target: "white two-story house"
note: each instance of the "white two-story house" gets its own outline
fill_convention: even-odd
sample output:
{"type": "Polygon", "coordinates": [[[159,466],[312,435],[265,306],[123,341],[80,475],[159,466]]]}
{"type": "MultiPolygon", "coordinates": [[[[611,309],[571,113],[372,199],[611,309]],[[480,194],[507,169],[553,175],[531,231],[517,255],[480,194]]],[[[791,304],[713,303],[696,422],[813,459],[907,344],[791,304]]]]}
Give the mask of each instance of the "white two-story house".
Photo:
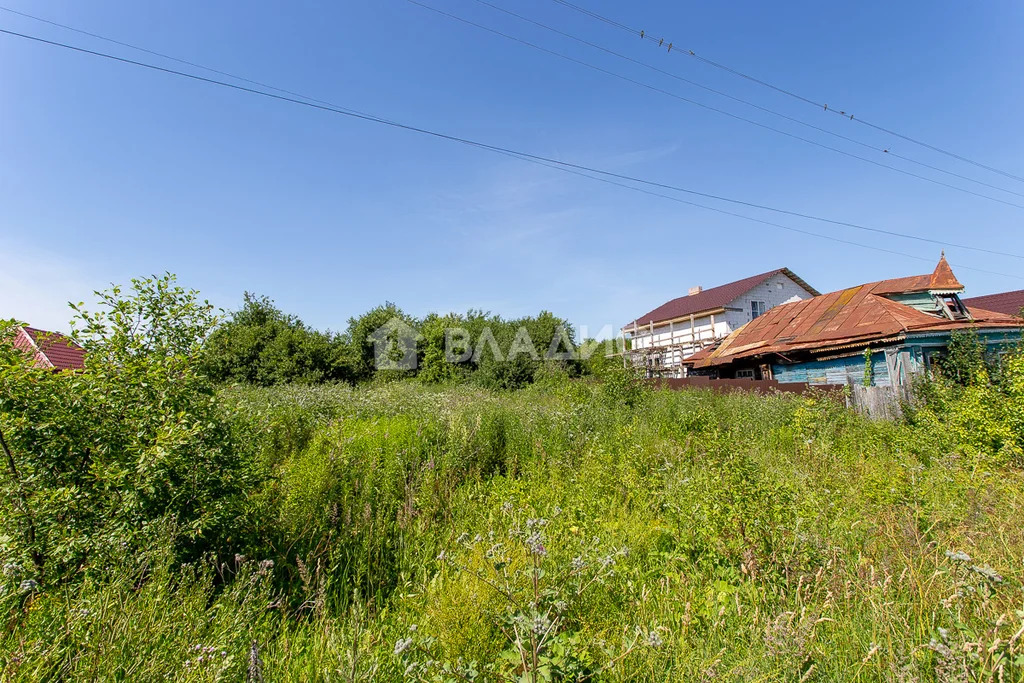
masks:
{"type": "Polygon", "coordinates": [[[635,365],[646,367],[650,376],[682,377],[685,373],[682,360],[725,337],[736,329],[778,305],[816,296],[820,293],[786,267],[709,289],[692,287],[688,295],[671,300],[637,318],[622,328],[623,334],[632,341],[630,355],[635,365]]]}

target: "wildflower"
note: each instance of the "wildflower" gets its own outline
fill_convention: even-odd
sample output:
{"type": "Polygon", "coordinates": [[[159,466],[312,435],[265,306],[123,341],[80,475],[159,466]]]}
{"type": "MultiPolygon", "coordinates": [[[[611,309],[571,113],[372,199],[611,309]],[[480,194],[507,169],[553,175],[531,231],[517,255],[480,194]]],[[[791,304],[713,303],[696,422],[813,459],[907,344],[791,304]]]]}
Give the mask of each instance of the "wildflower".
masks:
{"type": "Polygon", "coordinates": [[[13,576],[21,571],[21,567],[19,564],[12,562],[3,564],[2,571],[4,575],[9,576],[13,576]]]}
{"type": "Polygon", "coordinates": [[[646,634],[645,641],[646,646],[653,648],[658,648],[664,645],[664,642],[660,634],[655,630],[651,630],[646,634]]]}
{"type": "Polygon", "coordinates": [[[413,642],[412,637],[408,638],[400,638],[396,643],[394,650],[394,655],[399,655],[409,648],[413,642]]]}
{"type": "Polygon", "coordinates": [[[574,557],[571,563],[572,569],[575,572],[581,571],[586,565],[585,561],[582,556],[574,557]]]}
{"type": "Polygon", "coordinates": [[[468,533],[464,532],[458,536],[455,542],[458,544],[462,544],[463,543],[469,539],[469,537],[468,533]]]}
{"type": "Polygon", "coordinates": [[[419,629],[417,624],[411,624],[409,627],[409,631],[411,632],[415,632],[419,629]]]}
{"type": "Polygon", "coordinates": [[[483,541],[483,539],[482,535],[478,534],[473,538],[473,543],[475,544],[479,543],[483,541]]]}
{"type": "Polygon", "coordinates": [[[990,567],[986,566],[971,566],[970,570],[982,576],[993,583],[1001,583],[1004,581],[1003,577],[990,567]]]}
{"type": "Polygon", "coordinates": [[[501,512],[508,514],[513,511],[513,506],[510,501],[506,501],[501,507],[501,512]]]}
{"type": "Polygon", "coordinates": [[[953,561],[958,562],[969,562],[971,559],[971,557],[962,551],[958,551],[954,552],[947,550],[945,553],[946,557],[953,561]]]}
{"type": "Polygon", "coordinates": [[[937,630],[938,630],[939,635],[944,642],[948,642],[949,638],[949,634],[948,630],[940,626],[937,630]]]}
{"type": "Polygon", "coordinates": [[[532,554],[543,557],[546,556],[547,552],[543,544],[543,540],[541,534],[538,532],[534,532],[524,541],[532,554]]]}
{"type": "Polygon", "coordinates": [[[26,579],[21,582],[20,587],[20,591],[25,592],[34,591],[38,589],[38,584],[35,580],[31,579],[26,579]]]}
{"type": "Polygon", "coordinates": [[[445,561],[448,557],[448,553],[444,550],[442,550],[437,557],[438,562],[439,561],[445,561]]]}

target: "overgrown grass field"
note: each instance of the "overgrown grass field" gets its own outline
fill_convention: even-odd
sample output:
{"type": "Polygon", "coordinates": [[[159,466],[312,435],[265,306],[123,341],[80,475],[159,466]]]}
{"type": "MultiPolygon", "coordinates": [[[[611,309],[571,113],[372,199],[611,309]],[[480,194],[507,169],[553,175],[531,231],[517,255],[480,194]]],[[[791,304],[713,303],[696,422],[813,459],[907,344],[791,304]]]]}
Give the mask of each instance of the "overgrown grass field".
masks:
{"type": "Polygon", "coordinates": [[[52,590],[24,590],[31,571],[22,561],[5,564],[1,602],[7,621],[0,646],[0,674],[6,680],[212,680],[761,681],[891,680],[898,681],[1021,680],[1024,669],[1024,480],[1017,466],[990,450],[970,445],[940,415],[897,424],[867,421],[828,398],[651,391],[622,383],[553,378],[518,391],[499,393],[469,387],[433,388],[409,382],[353,387],[225,388],[214,398],[245,484],[217,545],[183,561],[174,519],[146,527],[150,544],[113,547],[52,590]]]}

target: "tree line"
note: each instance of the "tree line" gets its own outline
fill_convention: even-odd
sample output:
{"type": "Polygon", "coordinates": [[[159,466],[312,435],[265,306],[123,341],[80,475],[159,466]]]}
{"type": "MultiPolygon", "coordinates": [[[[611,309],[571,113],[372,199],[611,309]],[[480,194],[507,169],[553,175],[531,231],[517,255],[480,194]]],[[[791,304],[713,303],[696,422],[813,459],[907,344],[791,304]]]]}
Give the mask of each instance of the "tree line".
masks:
{"type": "Polygon", "coordinates": [[[549,374],[576,376],[602,373],[614,360],[608,357],[617,350],[614,342],[578,341],[571,323],[545,310],[534,316],[509,319],[477,309],[466,313],[430,314],[418,320],[389,301],[349,320],[344,332],[318,331],[294,315],[283,312],[270,298],[246,292],[242,305],[213,330],[204,345],[200,367],[215,382],[269,386],[292,383],[311,384],[334,382],[356,383],[409,377],[428,383],[472,382],[494,389],[517,389],[549,374]],[[415,361],[403,368],[381,367],[378,344],[383,344],[386,354],[401,356],[399,335],[402,326],[413,335],[415,361]]]}

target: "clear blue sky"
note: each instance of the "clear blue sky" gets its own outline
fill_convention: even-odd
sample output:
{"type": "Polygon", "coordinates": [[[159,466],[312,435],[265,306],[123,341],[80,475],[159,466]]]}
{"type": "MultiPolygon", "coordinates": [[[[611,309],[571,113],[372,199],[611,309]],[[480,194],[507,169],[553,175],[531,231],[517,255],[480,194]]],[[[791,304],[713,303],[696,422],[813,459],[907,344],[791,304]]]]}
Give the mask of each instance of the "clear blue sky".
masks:
{"type": "MultiPolygon", "coordinates": [[[[132,276],[168,270],[224,308],[236,308],[245,289],[265,294],[318,328],[343,329],[348,318],[388,299],[414,314],[477,307],[512,316],[549,309],[593,330],[620,324],[699,283],[707,287],[786,265],[823,292],[871,280],[930,271],[941,247],[729,207],[751,215],[927,258],[925,262],[806,237],[439,140],[0,36],[0,314],[62,329],[68,317],[62,302],[132,276]]],[[[1024,211],[918,180],[738,122],[458,23],[401,0],[330,3],[153,1],[2,0],[12,8],[381,116],[543,155],[801,212],[1024,254],[1024,211]]],[[[1024,7],[1020,2],[702,3],[576,1],[721,62],[918,138],[1023,176],[1022,107],[1024,7]]],[[[498,4],[675,73],[898,153],[1022,193],[1024,185],[843,120],[618,31],[547,0],[493,0],[498,4]]],[[[937,174],[791,124],[569,41],[469,0],[425,0],[430,4],[645,82],[865,156],[1022,204],[1024,199],[937,174]]],[[[960,264],[1024,276],[1024,261],[950,248],[946,253],[971,295],[1024,287],[1024,280],[957,269],[960,264]]],[[[175,67],[155,58],[0,11],[0,27],[175,67]]]]}

